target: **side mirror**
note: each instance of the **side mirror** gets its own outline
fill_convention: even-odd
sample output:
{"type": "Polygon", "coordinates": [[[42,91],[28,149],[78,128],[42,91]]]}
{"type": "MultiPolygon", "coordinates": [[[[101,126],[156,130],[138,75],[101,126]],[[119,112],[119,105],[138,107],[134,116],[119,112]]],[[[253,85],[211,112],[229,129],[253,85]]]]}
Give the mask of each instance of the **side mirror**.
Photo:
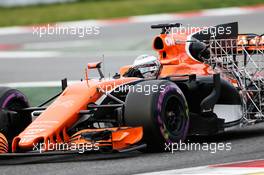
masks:
{"type": "Polygon", "coordinates": [[[87,66],[88,69],[96,69],[101,68],[101,63],[103,62],[95,62],[91,63],[88,63],[87,66]]]}
{"type": "Polygon", "coordinates": [[[100,76],[100,80],[104,78],[104,76],[101,70],[101,63],[103,62],[94,62],[92,63],[88,63],[86,69],[85,68],[86,72],[86,80],[88,80],[88,70],[91,69],[97,69],[100,76]]]}

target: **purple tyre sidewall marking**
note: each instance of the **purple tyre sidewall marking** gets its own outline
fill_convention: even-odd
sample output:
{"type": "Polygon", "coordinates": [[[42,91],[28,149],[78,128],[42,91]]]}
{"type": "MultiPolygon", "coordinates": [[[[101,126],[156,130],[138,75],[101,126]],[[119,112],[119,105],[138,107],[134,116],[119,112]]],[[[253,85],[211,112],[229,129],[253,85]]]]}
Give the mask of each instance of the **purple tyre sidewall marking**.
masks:
{"type": "Polygon", "coordinates": [[[28,101],[27,101],[25,96],[20,93],[16,92],[14,92],[10,93],[7,97],[6,96],[0,108],[7,108],[7,107],[10,102],[11,101],[15,98],[20,99],[27,104],[28,104],[28,101]]]}
{"type": "MultiPolygon", "coordinates": [[[[171,86],[167,86],[164,90],[160,92],[158,99],[157,106],[157,111],[156,111],[158,115],[157,116],[157,122],[161,133],[164,137],[164,134],[165,127],[164,129],[163,125],[164,127],[164,123],[161,116],[162,112],[162,107],[165,95],[170,92],[177,92],[183,96],[185,103],[186,101],[183,95],[183,94],[179,88],[175,85],[169,85],[171,86]]],[[[181,131],[180,132],[181,136],[182,134],[182,139],[180,140],[184,140],[186,138],[189,126],[189,117],[188,119],[187,117],[185,125],[187,126],[183,126],[181,131]]],[[[174,141],[171,141],[168,137],[166,140],[165,136],[164,138],[165,138],[167,143],[171,143],[174,141]]],[[[184,112],[186,112],[185,110],[184,112]]]]}

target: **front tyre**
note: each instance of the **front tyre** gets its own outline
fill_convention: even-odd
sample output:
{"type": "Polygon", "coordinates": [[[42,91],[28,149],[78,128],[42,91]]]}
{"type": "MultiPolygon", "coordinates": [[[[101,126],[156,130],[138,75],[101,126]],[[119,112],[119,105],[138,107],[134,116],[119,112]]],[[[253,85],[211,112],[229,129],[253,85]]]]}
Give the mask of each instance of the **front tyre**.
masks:
{"type": "Polygon", "coordinates": [[[151,80],[142,82],[136,85],[137,87],[141,86],[143,90],[150,89],[152,93],[140,92],[134,89],[128,93],[125,103],[125,109],[124,118],[126,125],[131,126],[143,126],[144,135],[143,140],[147,145],[147,151],[153,152],[160,151],[164,151],[165,143],[184,141],[186,137],[188,131],[189,123],[189,117],[188,106],[185,98],[182,92],[177,85],[169,81],[163,80],[151,80]]]}
{"type": "Polygon", "coordinates": [[[0,153],[6,150],[6,141],[8,144],[9,149],[8,147],[9,153],[11,150],[11,146],[13,138],[19,134],[21,132],[31,123],[32,119],[30,115],[20,115],[18,111],[24,108],[28,108],[29,106],[28,100],[24,94],[17,90],[6,87],[0,87],[0,153]]]}

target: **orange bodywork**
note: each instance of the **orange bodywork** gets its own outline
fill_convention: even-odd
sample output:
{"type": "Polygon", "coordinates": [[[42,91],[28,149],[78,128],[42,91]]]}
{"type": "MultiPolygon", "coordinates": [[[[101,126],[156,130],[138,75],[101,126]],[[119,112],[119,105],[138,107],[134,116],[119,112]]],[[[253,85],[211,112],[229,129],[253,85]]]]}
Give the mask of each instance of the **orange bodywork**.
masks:
{"type": "MultiPolygon", "coordinates": [[[[199,61],[192,57],[190,53],[188,53],[188,47],[187,49],[189,43],[187,42],[189,34],[182,34],[175,33],[171,34],[162,34],[158,36],[156,36],[153,42],[153,49],[157,51],[159,55],[159,59],[163,67],[160,73],[160,77],[163,77],[173,75],[194,74],[203,76],[204,75],[209,75],[214,73],[210,66],[199,61]]],[[[123,75],[128,69],[132,67],[131,65],[129,66],[125,66],[120,69],[120,74],[123,75]]]]}
{"type": "Polygon", "coordinates": [[[208,75],[213,73],[213,72],[209,65],[203,63],[199,61],[192,57],[190,53],[187,52],[188,48],[188,42],[184,42],[188,40],[188,35],[179,34],[175,33],[176,34],[172,34],[166,35],[167,34],[162,34],[154,39],[153,46],[154,49],[158,51],[159,57],[163,66],[163,68],[160,75],[161,77],[171,75],[195,74],[198,75],[208,75]],[[158,42],[163,43],[163,47],[157,46],[158,42]]]}
{"type": "Polygon", "coordinates": [[[98,144],[96,145],[100,148],[101,147],[109,146],[114,150],[119,150],[124,149],[134,144],[139,142],[143,137],[143,128],[141,127],[130,128],[128,127],[119,127],[121,128],[117,128],[97,129],[85,129],[78,132],[74,134],[71,138],[74,141],[71,141],[71,143],[78,144],[86,143],[89,144],[98,144]],[[108,139],[104,140],[100,140],[94,143],[93,142],[92,140],[86,139],[82,137],[81,136],[82,133],[88,133],[95,132],[106,131],[104,130],[111,131],[111,137],[108,139]]]}
{"type": "Polygon", "coordinates": [[[102,96],[102,92],[99,91],[98,88],[106,91],[119,85],[134,81],[139,78],[120,78],[122,79],[103,81],[93,80],[89,80],[88,85],[85,81],[68,86],[58,98],[38,117],[21,133],[16,137],[14,139],[12,145],[12,151],[15,152],[19,149],[20,150],[31,150],[37,143],[42,142],[46,144],[51,143],[64,142],[68,142],[70,138],[66,133],[67,129],[71,127],[78,119],[78,111],[86,109],[88,104],[96,102],[97,99],[102,96]]]}
{"type": "Polygon", "coordinates": [[[96,62],[92,63],[88,63],[87,66],[89,69],[93,69],[101,67],[100,66],[101,62],[96,62]]]}

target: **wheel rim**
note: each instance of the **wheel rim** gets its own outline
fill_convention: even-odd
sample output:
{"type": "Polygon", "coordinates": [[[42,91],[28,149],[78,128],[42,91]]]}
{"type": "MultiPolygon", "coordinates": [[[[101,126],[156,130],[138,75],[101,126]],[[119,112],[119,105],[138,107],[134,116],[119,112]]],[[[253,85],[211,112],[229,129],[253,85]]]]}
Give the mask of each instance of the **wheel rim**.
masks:
{"type": "Polygon", "coordinates": [[[173,96],[169,98],[166,103],[164,113],[164,122],[167,130],[173,135],[178,134],[178,133],[181,129],[183,125],[184,121],[184,116],[181,104],[178,99],[174,96],[173,96]]]}

